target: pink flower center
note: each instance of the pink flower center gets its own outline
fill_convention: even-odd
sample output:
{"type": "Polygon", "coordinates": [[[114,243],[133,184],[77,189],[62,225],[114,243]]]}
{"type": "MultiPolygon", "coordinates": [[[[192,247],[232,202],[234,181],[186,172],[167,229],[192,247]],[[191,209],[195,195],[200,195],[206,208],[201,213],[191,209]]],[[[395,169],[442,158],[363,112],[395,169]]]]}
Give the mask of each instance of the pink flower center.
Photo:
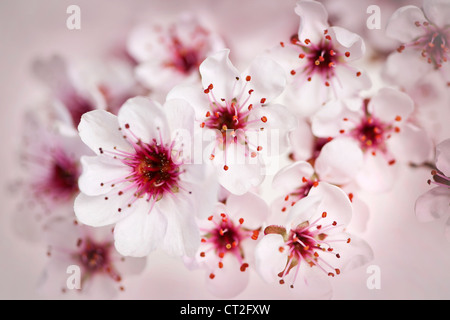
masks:
{"type": "Polygon", "coordinates": [[[54,200],[63,201],[68,200],[78,192],[78,180],[80,173],[77,160],[71,159],[62,149],[55,149],[50,152],[50,158],[46,160],[45,166],[49,166],[43,170],[48,170],[48,175],[43,179],[33,184],[35,191],[38,196],[42,195],[49,196],[54,200]]]}
{"type": "MultiPolygon", "coordinates": [[[[214,216],[211,216],[207,219],[212,222],[213,226],[211,229],[203,229],[204,235],[201,241],[203,244],[209,246],[208,250],[200,253],[200,257],[205,257],[208,252],[213,251],[215,255],[219,258],[218,268],[223,268],[223,259],[226,254],[230,254],[234,255],[241,265],[241,271],[244,272],[249,265],[244,261],[244,253],[242,245],[243,241],[249,238],[253,240],[257,240],[259,235],[259,230],[250,230],[242,226],[244,219],[240,218],[238,224],[235,224],[225,213],[221,213],[219,222],[214,216]]],[[[213,271],[209,276],[212,280],[215,276],[213,271]]]]}
{"type": "Polygon", "coordinates": [[[108,275],[115,281],[119,282],[121,281],[121,277],[113,268],[111,259],[110,255],[110,251],[112,247],[112,243],[105,243],[101,244],[95,242],[89,238],[82,239],[80,238],[77,242],[77,246],[79,250],[77,254],[79,260],[85,271],[91,275],[99,273],[104,273],[108,275]]]}
{"type": "MultiPolygon", "coordinates": [[[[328,30],[324,30],[324,38],[317,43],[313,43],[310,39],[305,39],[304,43],[300,42],[297,35],[291,36],[291,44],[301,49],[299,56],[299,58],[306,61],[306,66],[303,65],[297,69],[291,69],[291,75],[294,76],[300,74],[304,75],[307,80],[311,81],[313,76],[317,75],[321,79],[325,86],[329,87],[331,84],[331,80],[336,77],[335,68],[338,64],[346,63],[345,58],[350,58],[350,52],[341,52],[334,47],[332,37],[328,34],[328,30]]],[[[359,77],[362,73],[358,72],[355,75],[359,77]]],[[[284,47],[284,43],[280,44],[284,47]]]]}
{"type": "Polygon", "coordinates": [[[63,102],[69,113],[74,127],[76,128],[80,122],[82,115],[87,112],[94,110],[95,108],[89,100],[77,93],[73,90],[67,94],[63,95],[63,102]]]}
{"type": "Polygon", "coordinates": [[[450,177],[448,177],[440,171],[435,169],[434,168],[431,172],[431,173],[433,180],[430,179],[426,182],[431,185],[432,184],[442,187],[450,188],[450,177]]]}
{"type": "Polygon", "coordinates": [[[422,23],[416,20],[415,26],[424,30],[424,34],[411,43],[400,46],[397,50],[401,52],[407,47],[412,47],[421,51],[421,55],[426,58],[428,63],[433,64],[436,68],[440,68],[444,62],[448,61],[450,50],[449,39],[450,41],[450,27],[440,28],[426,21],[422,23]]]}
{"type": "Polygon", "coordinates": [[[195,47],[189,48],[182,43],[177,36],[173,35],[171,41],[170,49],[171,55],[171,61],[167,62],[166,65],[174,68],[180,72],[184,74],[188,74],[197,69],[202,60],[200,59],[199,55],[199,51],[195,47]]]}
{"type": "Polygon", "coordinates": [[[326,217],[327,213],[323,212],[321,217],[311,223],[307,221],[290,230],[288,234],[283,227],[275,226],[268,226],[265,230],[265,234],[281,234],[285,240],[285,245],[279,248],[280,253],[287,250],[287,262],[285,267],[278,275],[280,279],[279,283],[284,285],[286,276],[295,268],[295,273],[290,287],[293,288],[301,264],[306,263],[311,267],[317,267],[329,276],[333,277],[340,274],[340,269],[332,266],[328,256],[324,260],[325,254],[333,258],[340,258],[340,254],[335,252],[332,243],[341,242],[350,243],[350,238],[344,239],[337,239],[331,240],[327,238],[330,231],[338,226],[337,221],[324,225],[319,222],[326,217]]]}
{"type": "MultiPolygon", "coordinates": [[[[134,148],[134,152],[127,152],[115,149],[111,151],[100,149],[100,153],[106,153],[111,155],[130,168],[130,172],[124,177],[110,181],[101,183],[101,186],[108,184],[114,187],[118,184],[122,184],[123,186],[118,193],[119,197],[129,190],[133,190],[133,197],[128,202],[128,207],[131,207],[132,203],[140,198],[145,198],[148,202],[152,201],[152,206],[165,195],[169,194],[173,195],[180,190],[179,177],[183,172],[180,168],[183,162],[179,160],[181,153],[174,150],[175,139],[170,145],[164,144],[161,134],[159,143],[155,138],[151,143],[145,143],[135,136],[131,130],[129,123],[124,126],[130,136],[124,136],[127,140],[134,148]]],[[[117,208],[120,213],[122,208],[117,208]]]]}
{"type": "Polygon", "coordinates": [[[297,189],[285,196],[284,201],[285,199],[286,205],[287,206],[283,206],[281,210],[282,212],[286,212],[287,208],[288,203],[290,205],[288,206],[293,206],[297,203],[296,202],[302,199],[307,196],[312,188],[318,186],[319,182],[317,179],[313,178],[308,179],[305,177],[302,178],[302,183],[297,189]]]}
{"type": "MultiPolygon", "coordinates": [[[[256,157],[258,152],[262,150],[262,146],[254,146],[247,138],[247,131],[263,131],[265,128],[253,128],[248,125],[256,123],[265,124],[269,119],[265,116],[249,121],[249,117],[255,108],[261,108],[266,101],[266,98],[261,98],[259,102],[255,105],[249,102],[254,90],[252,89],[248,90],[247,85],[251,80],[251,76],[246,76],[245,83],[239,93],[230,99],[220,98],[218,101],[213,92],[214,84],[210,84],[204,91],[209,100],[209,109],[205,115],[205,119],[200,123],[200,127],[210,130],[216,130],[216,145],[210,157],[211,161],[215,156],[215,148],[220,145],[224,150],[229,145],[233,143],[241,143],[249,148],[245,156],[256,157]]],[[[242,80],[236,76],[236,82],[232,92],[234,92],[237,84],[242,80]]],[[[225,163],[224,170],[228,170],[228,167],[225,163]]]]}

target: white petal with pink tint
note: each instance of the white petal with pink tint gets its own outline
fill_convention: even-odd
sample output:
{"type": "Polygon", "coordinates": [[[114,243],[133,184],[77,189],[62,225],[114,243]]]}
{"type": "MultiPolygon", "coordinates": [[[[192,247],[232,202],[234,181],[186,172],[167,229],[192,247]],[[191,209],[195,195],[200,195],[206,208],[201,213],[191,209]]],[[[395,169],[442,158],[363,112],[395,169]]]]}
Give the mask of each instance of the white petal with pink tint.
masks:
{"type": "Polygon", "coordinates": [[[423,0],[423,9],[425,14],[429,21],[442,28],[446,26],[448,27],[450,16],[450,5],[449,1],[445,0],[423,0]]]}
{"type": "Polygon", "coordinates": [[[224,49],[206,58],[202,63],[199,68],[201,74],[203,87],[206,88],[212,83],[214,87],[214,94],[217,100],[229,98],[233,92],[233,84],[236,83],[236,77],[240,76],[238,70],[234,67],[229,58],[230,49],[224,49]]]}
{"type": "Polygon", "coordinates": [[[374,114],[374,116],[387,123],[391,123],[398,117],[404,120],[410,116],[414,109],[414,101],[407,94],[395,89],[387,87],[383,87],[385,88],[380,89],[377,94],[373,97],[369,103],[368,107],[370,112],[374,114]]]}
{"type": "Polygon", "coordinates": [[[295,8],[295,12],[300,18],[300,23],[298,32],[299,40],[303,42],[307,39],[311,40],[313,43],[320,39],[323,35],[324,30],[328,28],[328,14],[324,6],[320,2],[314,1],[304,0],[298,2],[295,8]]]}
{"type": "Polygon", "coordinates": [[[415,209],[416,215],[419,221],[423,222],[427,222],[435,220],[450,214],[450,188],[442,187],[435,187],[421,195],[416,201],[415,205],[415,209]]]}
{"type": "MultiPolygon", "coordinates": [[[[158,102],[149,99],[145,97],[135,97],[126,101],[124,105],[121,108],[118,115],[118,121],[122,129],[127,129],[129,128],[133,135],[137,137],[146,143],[150,143],[154,140],[161,142],[161,136],[163,141],[169,141],[170,137],[168,123],[162,107],[158,102]]],[[[125,135],[129,134],[127,130],[123,130],[123,134],[125,135]]]]}
{"type": "Polygon", "coordinates": [[[230,195],[227,199],[226,208],[227,206],[227,211],[231,218],[238,220],[240,217],[244,217],[243,227],[250,229],[256,229],[260,228],[263,223],[269,215],[269,208],[267,204],[263,198],[257,194],[252,192],[248,192],[242,195],[230,195]]]}
{"type": "Polygon", "coordinates": [[[81,139],[87,146],[97,154],[101,154],[100,149],[112,151],[116,148],[124,151],[131,152],[133,149],[129,143],[123,138],[123,134],[119,129],[119,123],[116,116],[104,110],[95,110],[84,114],[82,117],[78,128],[81,139]]]}
{"type": "Polygon", "coordinates": [[[312,177],[314,173],[314,169],[311,164],[305,161],[299,161],[283,167],[279,170],[273,178],[272,182],[272,186],[274,190],[278,190],[283,193],[287,193],[291,192],[296,189],[303,183],[302,180],[304,178],[308,179],[312,177]]]}
{"type": "Polygon", "coordinates": [[[391,17],[386,27],[386,34],[391,37],[403,43],[406,43],[414,40],[425,32],[422,30],[424,29],[415,27],[415,22],[417,21],[421,23],[427,20],[424,15],[422,10],[415,6],[409,5],[397,9],[391,17]]]}
{"type": "Polygon", "coordinates": [[[130,173],[130,170],[120,162],[111,158],[111,157],[103,155],[93,157],[89,156],[83,156],[81,159],[83,170],[78,182],[80,190],[87,195],[94,196],[105,194],[111,191],[113,187],[110,185],[116,180],[124,177],[130,173]]]}
{"type": "Polygon", "coordinates": [[[450,177],[450,139],[446,139],[438,144],[436,147],[436,166],[445,176],[450,177]]]}
{"type": "Polygon", "coordinates": [[[363,153],[358,144],[354,139],[345,137],[338,137],[325,144],[316,160],[315,165],[316,170],[321,180],[336,184],[343,184],[351,182],[356,176],[364,164],[363,153]]]}

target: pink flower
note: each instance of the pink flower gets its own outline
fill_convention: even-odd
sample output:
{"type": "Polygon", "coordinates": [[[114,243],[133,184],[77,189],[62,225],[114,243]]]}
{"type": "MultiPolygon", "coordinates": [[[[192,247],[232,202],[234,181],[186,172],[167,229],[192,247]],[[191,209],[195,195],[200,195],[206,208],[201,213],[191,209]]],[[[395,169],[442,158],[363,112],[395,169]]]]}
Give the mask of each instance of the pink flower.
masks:
{"type": "Polygon", "coordinates": [[[33,65],[34,74],[48,87],[49,95],[50,117],[59,131],[65,134],[76,135],[78,125],[83,114],[92,110],[101,109],[116,113],[125,100],[142,92],[142,88],[138,86],[128,63],[117,59],[105,59],[101,61],[93,60],[69,63],[60,56],[53,56],[47,60],[37,60],[33,65]]]}
{"type": "Polygon", "coordinates": [[[192,135],[193,117],[192,109],[181,101],[169,101],[162,107],[159,103],[143,97],[135,97],[127,101],[121,108],[117,116],[102,110],[93,111],[83,115],[79,128],[80,137],[97,155],[82,158],[83,171],[79,181],[81,193],[75,200],[75,213],[81,222],[94,227],[115,224],[114,233],[116,249],[125,256],[145,256],[158,247],[174,255],[194,255],[200,242],[199,232],[194,218],[208,215],[215,201],[218,189],[202,166],[193,164],[190,148],[192,135]]]}
{"type": "Polygon", "coordinates": [[[73,213],[73,202],[79,191],[78,184],[78,179],[81,173],[81,156],[88,154],[90,150],[83,144],[79,137],[62,135],[43,119],[39,109],[34,109],[23,114],[22,138],[20,142],[18,165],[20,169],[17,180],[11,182],[12,191],[18,196],[18,206],[14,212],[12,220],[14,230],[21,236],[27,239],[35,241],[42,238],[42,225],[49,218],[60,216],[66,217],[73,213]]]}
{"type": "MultiPolygon", "coordinates": [[[[428,180],[429,185],[435,185],[435,187],[424,193],[416,200],[415,207],[416,215],[419,221],[426,222],[435,220],[450,214],[450,139],[446,139],[436,146],[436,151],[435,168],[431,172],[433,180],[428,180]]],[[[450,240],[450,230],[448,226],[449,225],[448,220],[445,226],[445,237],[450,240]]]]}
{"type": "Polygon", "coordinates": [[[80,224],[72,219],[64,218],[54,218],[46,223],[44,233],[48,249],[47,253],[48,259],[39,287],[40,292],[51,297],[59,296],[60,294],[83,298],[90,297],[96,299],[112,298],[125,288],[124,281],[126,277],[138,274],[142,272],[146,264],[145,258],[126,258],[118,254],[114,247],[114,243],[111,228],[91,228],[80,224]]]}
{"type": "Polygon", "coordinates": [[[366,74],[354,66],[355,62],[363,57],[365,50],[364,42],[361,37],[343,28],[329,25],[328,20],[328,14],[324,6],[320,2],[307,0],[298,1],[295,11],[300,18],[299,32],[286,43],[282,41],[280,49],[276,49],[272,53],[285,68],[290,75],[288,90],[286,95],[292,110],[301,116],[309,116],[319,109],[321,105],[331,99],[352,96],[359,91],[369,88],[371,83],[366,74]]]}
{"type": "Polygon", "coordinates": [[[201,23],[196,17],[190,14],[179,15],[172,24],[140,24],[132,30],[128,38],[127,47],[130,54],[136,61],[135,73],[138,80],[146,87],[151,90],[152,97],[156,98],[165,97],[168,91],[175,85],[184,81],[199,81],[198,66],[209,55],[224,47],[224,43],[220,35],[201,23]]]}
{"type": "Polygon", "coordinates": [[[269,214],[269,207],[261,197],[254,193],[247,193],[243,195],[230,195],[225,203],[218,203],[213,214],[199,223],[202,236],[201,245],[195,259],[191,264],[201,266],[207,270],[207,289],[218,297],[227,298],[235,296],[241,292],[247,287],[250,278],[248,268],[253,268],[253,251],[259,237],[260,230],[269,214]]]}
{"type": "MultiPolygon", "coordinates": [[[[334,137],[333,141],[349,148],[355,152],[363,152],[363,159],[353,154],[346,166],[350,171],[352,167],[358,171],[354,175],[355,181],[366,190],[381,191],[391,187],[395,176],[396,162],[419,164],[429,159],[431,143],[425,131],[408,121],[414,109],[414,103],[408,95],[397,90],[389,88],[381,88],[373,97],[365,99],[348,101],[333,101],[324,106],[312,119],[312,129],[314,134],[319,137],[334,137]],[[355,144],[359,147],[354,149],[355,144]]],[[[326,163],[332,163],[334,157],[339,156],[341,148],[333,148],[327,157],[326,163]]]]}
{"type": "Polygon", "coordinates": [[[286,80],[282,68],[270,58],[260,56],[256,58],[245,72],[239,73],[229,59],[229,50],[225,49],[210,56],[200,65],[203,89],[200,85],[183,84],[176,87],[168,94],[168,100],[175,99],[182,99],[188,102],[195,110],[198,127],[201,131],[202,140],[206,140],[205,155],[206,161],[211,162],[215,168],[221,185],[234,194],[243,194],[263,181],[267,162],[270,157],[275,156],[287,148],[287,133],[296,126],[296,120],[284,106],[272,102],[280,95],[284,88],[286,80]]]}
{"type": "Polygon", "coordinates": [[[448,24],[450,17],[450,5],[448,1],[444,0],[424,0],[422,8],[413,5],[403,6],[394,12],[386,28],[386,33],[391,37],[403,43],[398,49],[399,53],[405,50],[411,50],[418,51],[424,60],[431,64],[435,68],[440,68],[443,63],[447,62],[449,55],[450,28],[448,24]]]}
{"type": "Polygon", "coordinates": [[[270,225],[265,228],[263,237],[256,247],[255,252],[257,270],[263,279],[270,283],[277,281],[282,285],[286,284],[298,294],[311,294],[323,296],[330,294],[331,284],[328,278],[334,277],[349,269],[365,263],[371,258],[372,254],[370,247],[364,242],[346,233],[345,230],[352,218],[352,207],[348,196],[339,188],[332,185],[320,183],[316,188],[312,188],[307,196],[296,202],[285,217],[284,223],[270,225]]]}

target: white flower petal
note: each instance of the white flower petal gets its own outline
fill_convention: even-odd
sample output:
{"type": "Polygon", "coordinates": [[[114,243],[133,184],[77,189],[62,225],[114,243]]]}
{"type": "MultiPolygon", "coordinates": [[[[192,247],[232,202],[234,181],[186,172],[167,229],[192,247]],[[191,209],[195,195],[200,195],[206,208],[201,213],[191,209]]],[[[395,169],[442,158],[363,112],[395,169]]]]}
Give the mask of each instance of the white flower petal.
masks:
{"type": "Polygon", "coordinates": [[[300,42],[304,42],[306,38],[315,43],[320,40],[323,36],[324,30],[328,28],[328,14],[324,6],[320,2],[314,1],[304,0],[298,2],[295,8],[295,12],[300,18],[300,22],[298,34],[300,42]]]}
{"type": "Polygon", "coordinates": [[[446,139],[438,144],[436,147],[436,166],[445,176],[450,177],[450,139],[446,139]]]}
{"type": "Polygon", "coordinates": [[[450,19],[450,5],[449,1],[445,0],[423,0],[423,9],[425,14],[429,21],[442,28],[448,26],[450,19]]]}
{"type": "Polygon", "coordinates": [[[399,41],[403,43],[407,43],[412,41],[423,34],[424,34],[423,28],[416,27],[415,24],[416,21],[422,23],[427,20],[424,15],[422,10],[416,6],[409,5],[400,8],[395,11],[388,22],[386,29],[386,34],[390,37],[399,41]]]}
{"type": "Polygon", "coordinates": [[[282,252],[278,249],[281,247],[285,247],[284,241],[282,236],[278,234],[267,234],[260,240],[255,249],[255,267],[258,273],[264,281],[270,283],[274,283],[278,278],[278,273],[284,269],[287,259],[286,249],[282,252]]]}
{"type": "Polygon", "coordinates": [[[396,117],[400,117],[404,122],[410,116],[413,111],[414,107],[414,101],[405,93],[395,89],[389,87],[385,87],[380,89],[376,95],[371,99],[368,105],[369,112],[373,113],[373,115],[382,121],[386,123],[392,123],[395,121],[396,117]]]}
{"type": "Polygon", "coordinates": [[[243,227],[250,229],[257,229],[261,227],[269,215],[269,208],[265,200],[258,195],[251,192],[249,192],[242,195],[230,195],[227,199],[226,205],[227,209],[227,213],[233,218],[237,220],[243,218],[244,220],[243,227]]]}
{"type": "Polygon", "coordinates": [[[199,68],[201,76],[201,80],[205,90],[210,84],[214,85],[211,91],[217,100],[223,99],[230,99],[232,96],[233,86],[236,82],[236,77],[241,76],[230,60],[229,57],[230,49],[223,49],[214,54],[211,55],[203,61],[199,68]]]}
{"type": "Polygon", "coordinates": [[[139,139],[145,143],[150,143],[154,141],[158,143],[162,142],[166,143],[170,141],[169,128],[166,116],[165,115],[162,106],[157,102],[145,97],[135,97],[127,100],[119,111],[118,120],[124,135],[129,135],[129,139],[139,139]]]}
{"type": "Polygon", "coordinates": [[[123,164],[118,160],[105,155],[100,155],[98,156],[82,156],[81,161],[83,171],[78,181],[80,191],[90,196],[95,196],[105,194],[112,190],[111,181],[123,178],[130,174],[130,168],[123,164]]]}
{"type": "Polygon", "coordinates": [[[354,139],[345,137],[338,137],[325,144],[316,160],[315,165],[316,170],[321,180],[336,184],[343,184],[351,182],[356,176],[363,165],[364,160],[363,153],[360,148],[358,143],[354,139]]]}
{"type": "Polygon", "coordinates": [[[416,201],[415,206],[415,212],[417,217],[419,221],[423,222],[427,222],[435,220],[440,218],[445,215],[450,215],[450,188],[444,187],[434,187],[420,196],[416,201]]]}
{"type": "Polygon", "coordinates": [[[119,123],[116,116],[104,110],[95,110],[90,112],[83,114],[79,126],[78,125],[79,134],[83,142],[92,150],[97,154],[101,154],[101,149],[104,150],[112,151],[116,148],[121,151],[132,152],[133,150],[132,146],[123,138],[123,134],[119,128],[119,123]]]}
{"type": "Polygon", "coordinates": [[[274,190],[278,190],[282,193],[288,193],[293,191],[300,187],[303,183],[302,180],[303,178],[310,179],[314,173],[314,169],[311,164],[305,161],[299,161],[283,167],[279,170],[273,178],[272,182],[272,186],[274,190]]]}

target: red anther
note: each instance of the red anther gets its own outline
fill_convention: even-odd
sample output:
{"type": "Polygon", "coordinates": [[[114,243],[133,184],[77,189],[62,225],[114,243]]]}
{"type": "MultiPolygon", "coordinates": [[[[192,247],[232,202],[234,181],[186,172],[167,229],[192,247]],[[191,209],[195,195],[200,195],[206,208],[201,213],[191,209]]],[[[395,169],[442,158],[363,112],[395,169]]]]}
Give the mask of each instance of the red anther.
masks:
{"type": "Polygon", "coordinates": [[[240,218],[239,221],[240,224],[243,224],[244,223],[244,219],[242,218],[240,218]]]}
{"type": "Polygon", "coordinates": [[[267,122],[267,118],[268,117],[264,116],[262,118],[261,116],[261,121],[265,123],[267,122]]]}
{"type": "Polygon", "coordinates": [[[200,256],[203,257],[205,257],[206,253],[205,255],[205,252],[200,252],[200,256]]]}
{"type": "Polygon", "coordinates": [[[220,261],[218,264],[219,269],[220,268],[223,268],[223,263],[220,261]]]}
{"type": "Polygon", "coordinates": [[[394,165],[396,162],[396,160],[394,159],[392,160],[391,160],[387,163],[390,165],[394,165]]]}
{"type": "Polygon", "coordinates": [[[304,53],[300,53],[299,56],[299,58],[303,59],[304,57],[305,59],[305,54],[304,53]]]}
{"type": "Polygon", "coordinates": [[[246,76],[246,81],[250,81],[251,80],[251,76],[249,75],[246,76]]]}
{"type": "Polygon", "coordinates": [[[310,39],[305,39],[304,43],[307,45],[309,45],[311,43],[310,39]]]}
{"type": "Polygon", "coordinates": [[[215,277],[215,276],[212,272],[209,276],[210,279],[214,279],[215,277]]]}
{"type": "Polygon", "coordinates": [[[249,266],[249,264],[247,263],[243,263],[240,268],[241,271],[243,272],[247,271],[246,270],[249,266]]]}
{"type": "Polygon", "coordinates": [[[284,42],[280,42],[281,47],[283,47],[284,49],[285,45],[284,42]]]}
{"type": "Polygon", "coordinates": [[[257,151],[260,151],[264,148],[262,146],[258,146],[257,149],[257,151]]]}
{"type": "Polygon", "coordinates": [[[226,253],[222,252],[218,254],[219,258],[223,259],[225,254],[226,253]]]}
{"type": "Polygon", "coordinates": [[[266,102],[266,98],[261,98],[260,103],[263,104],[266,102]]]}
{"type": "Polygon", "coordinates": [[[361,76],[361,72],[358,71],[356,74],[357,77],[361,76]]]}
{"type": "Polygon", "coordinates": [[[348,57],[350,57],[350,52],[346,51],[348,52],[345,52],[345,56],[348,57]]]}
{"type": "Polygon", "coordinates": [[[325,218],[327,216],[327,212],[323,212],[322,214],[322,218],[325,218]]]}
{"type": "Polygon", "coordinates": [[[291,75],[295,75],[296,73],[296,71],[295,70],[291,70],[290,73],[291,75]]]}
{"type": "Polygon", "coordinates": [[[226,171],[230,168],[226,165],[224,165],[223,169],[226,171]]]}

